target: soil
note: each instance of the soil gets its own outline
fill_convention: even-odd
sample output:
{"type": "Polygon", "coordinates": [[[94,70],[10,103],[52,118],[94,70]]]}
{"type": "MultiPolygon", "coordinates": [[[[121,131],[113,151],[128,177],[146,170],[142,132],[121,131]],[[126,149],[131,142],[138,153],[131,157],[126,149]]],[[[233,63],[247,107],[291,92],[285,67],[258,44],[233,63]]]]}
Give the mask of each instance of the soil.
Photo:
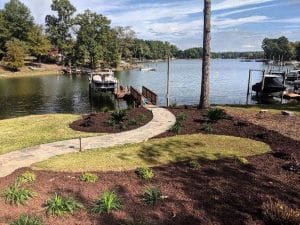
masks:
{"type": "Polygon", "coordinates": [[[113,125],[108,123],[111,119],[111,112],[105,112],[85,115],[80,119],[70,124],[71,128],[77,131],[97,133],[116,133],[130,130],[135,129],[144,125],[151,121],[153,117],[152,112],[146,109],[141,107],[142,108],[138,108],[128,109],[126,119],[121,125],[113,125]]]}
{"type": "MultiPolygon", "coordinates": [[[[134,171],[112,172],[98,172],[99,180],[96,184],[87,184],[79,180],[80,173],[58,173],[46,171],[34,171],[37,175],[37,179],[30,187],[39,194],[24,206],[9,206],[0,198],[0,223],[8,223],[22,213],[28,213],[41,215],[47,225],[79,224],[110,225],[126,224],[131,225],[145,224],[166,225],[197,225],[201,224],[216,225],[264,225],[261,208],[263,203],[273,200],[282,202],[292,208],[299,210],[300,202],[300,175],[299,170],[287,170],[285,165],[294,164],[299,161],[300,141],[258,125],[253,124],[246,119],[247,115],[245,113],[245,121],[235,117],[220,120],[212,125],[212,134],[230,135],[249,138],[265,142],[271,146],[272,152],[267,154],[247,158],[250,164],[243,164],[237,160],[229,159],[214,161],[199,159],[201,169],[192,169],[187,166],[187,161],[153,168],[155,174],[154,179],[148,182],[142,181],[138,178],[134,171]],[[44,205],[47,199],[54,193],[73,196],[86,207],[73,215],[60,218],[45,216],[45,210],[44,205]],[[103,190],[114,189],[122,199],[123,206],[122,210],[109,214],[95,215],[90,212],[91,205],[103,190]],[[141,194],[146,186],[154,186],[160,189],[165,198],[155,206],[148,206],[143,203],[141,194]]],[[[206,120],[205,113],[194,109],[170,109],[175,115],[185,111],[187,116],[181,134],[199,133],[206,120]]],[[[14,181],[16,177],[27,169],[21,169],[9,176],[0,179],[0,190],[2,190],[14,181]]],[[[173,136],[172,132],[167,132],[159,137],[173,136]]]]}

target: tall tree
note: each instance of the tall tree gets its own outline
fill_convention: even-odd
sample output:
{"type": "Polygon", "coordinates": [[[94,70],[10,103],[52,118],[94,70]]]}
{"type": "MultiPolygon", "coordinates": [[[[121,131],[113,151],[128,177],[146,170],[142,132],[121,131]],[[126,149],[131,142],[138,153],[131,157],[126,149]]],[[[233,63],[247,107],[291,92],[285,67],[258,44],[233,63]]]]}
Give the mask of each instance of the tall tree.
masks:
{"type": "Polygon", "coordinates": [[[4,58],[4,60],[5,66],[13,71],[18,71],[20,67],[24,66],[24,62],[26,55],[26,45],[24,42],[17,39],[12,39],[6,43],[6,46],[7,50],[6,55],[4,58]]]}
{"type": "Polygon", "coordinates": [[[22,3],[18,0],[10,0],[9,2],[5,4],[4,8],[1,13],[3,18],[4,25],[7,31],[8,31],[9,39],[14,38],[16,38],[23,41],[27,41],[27,35],[34,25],[34,20],[28,7],[27,7],[22,3]]]}
{"type": "Polygon", "coordinates": [[[210,105],[209,100],[209,83],[210,67],[211,49],[210,45],[211,39],[211,0],[204,0],[204,20],[203,41],[203,51],[202,72],[202,79],[201,90],[200,105],[199,105],[201,109],[205,109],[209,108],[210,105]]]}
{"type": "Polygon", "coordinates": [[[110,42],[110,38],[114,38],[111,35],[110,25],[110,21],[104,16],[100,14],[95,13],[87,9],[84,13],[80,14],[76,17],[76,25],[80,28],[77,32],[77,41],[76,45],[78,50],[80,50],[82,56],[84,57],[83,60],[88,59],[92,68],[95,68],[99,60],[105,61],[107,58],[104,56],[108,56],[108,47],[112,47],[110,42]]]}
{"type": "Polygon", "coordinates": [[[28,46],[30,54],[38,58],[38,60],[40,60],[42,56],[47,54],[51,48],[51,44],[48,38],[43,32],[43,30],[41,26],[34,26],[34,28],[29,31],[28,36],[28,46]]]}
{"type": "Polygon", "coordinates": [[[117,34],[118,42],[119,40],[120,50],[121,56],[126,59],[131,58],[132,56],[132,52],[129,50],[132,49],[134,46],[134,40],[136,39],[136,35],[135,31],[130,27],[129,26],[125,27],[117,27],[114,29],[117,34]]]}
{"type": "Polygon", "coordinates": [[[72,42],[71,28],[73,25],[74,19],[73,21],[73,16],[76,11],[76,8],[71,4],[69,0],[53,0],[51,7],[52,11],[56,12],[57,15],[47,15],[45,19],[46,25],[46,31],[49,35],[52,44],[57,47],[60,52],[66,55],[68,51],[69,49],[70,51],[70,45],[72,42]]]}

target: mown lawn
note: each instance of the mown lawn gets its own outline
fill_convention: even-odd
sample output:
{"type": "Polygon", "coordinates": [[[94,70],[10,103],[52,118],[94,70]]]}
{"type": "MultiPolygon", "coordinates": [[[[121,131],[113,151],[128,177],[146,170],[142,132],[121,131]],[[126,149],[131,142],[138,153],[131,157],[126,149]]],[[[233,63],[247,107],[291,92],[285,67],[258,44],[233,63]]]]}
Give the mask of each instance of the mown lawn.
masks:
{"type": "Polygon", "coordinates": [[[154,166],[189,159],[203,159],[215,160],[223,158],[235,158],[245,163],[245,157],[255,155],[263,154],[271,150],[269,146],[263,143],[248,139],[235,137],[211,135],[197,134],[195,135],[188,135],[152,140],[144,143],[113,147],[104,149],[92,150],[64,155],[52,158],[46,161],[38,163],[33,166],[36,169],[43,169],[57,171],[75,172],[90,171],[117,171],[128,170],[143,166],[154,166]]]}
{"type": "Polygon", "coordinates": [[[22,117],[10,119],[0,120],[0,154],[2,154],[17,150],[24,148],[46,143],[74,138],[81,137],[91,136],[95,134],[92,134],[75,131],[69,128],[69,124],[80,117],[78,115],[60,114],[50,114],[48,115],[38,115],[22,117]]]}
{"type": "Polygon", "coordinates": [[[277,114],[281,114],[281,111],[285,110],[287,111],[291,111],[295,112],[295,114],[300,116],[300,103],[296,103],[294,104],[290,104],[266,105],[222,105],[219,107],[225,108],[229,108],[243,110],[247,111],[258,112],[263,109],[265,109],[272,113],[277,114]]]}

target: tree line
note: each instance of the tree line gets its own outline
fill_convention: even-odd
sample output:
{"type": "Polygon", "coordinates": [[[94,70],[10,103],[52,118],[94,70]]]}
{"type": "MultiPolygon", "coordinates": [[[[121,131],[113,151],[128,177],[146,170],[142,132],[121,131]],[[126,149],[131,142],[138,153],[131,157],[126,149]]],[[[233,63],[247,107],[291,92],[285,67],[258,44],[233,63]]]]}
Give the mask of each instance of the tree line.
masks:
{"type": "Polygon", "coordinates": [[[262,47],[264,51],[265,58],[268,59],[273,59],[282,61],[297,60],[295,59],[300,60],[300,42],[290,42],[286,37],[282,36],[282,37],[272,39],[268,38],[263,39],[262,47]]]}

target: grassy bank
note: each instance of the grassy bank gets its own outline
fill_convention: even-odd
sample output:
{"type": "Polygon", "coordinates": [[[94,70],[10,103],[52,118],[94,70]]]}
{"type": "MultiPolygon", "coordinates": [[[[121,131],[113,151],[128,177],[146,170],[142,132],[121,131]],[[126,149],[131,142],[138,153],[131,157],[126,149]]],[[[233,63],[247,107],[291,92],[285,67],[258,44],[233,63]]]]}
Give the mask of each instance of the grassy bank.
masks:
{"type": "Polygon", "coordinates": [[[17,150],[28,147],[34,146],[39,144],[52,142],[62,140],[74,138],[94,135],[94,134],[78,132],[73,130],[69,128],[69,124],[80,117],[78,115],[58,114],[53,114],[51,115],[36,115],[10,119],[0,120],[0,154],[2,154],[17,150]]]}
{"type": "Polygon", "coordinates": [[[3,78],[7,78],[24,77],[38,76],[45,75],[53,75],[60,74],[60,71],[58,70],[46,70],[41,71],[37,70],[38,71],[23,71],[12,73],[14,72],[1,72],[0,75],[0,79],[3,78]]]}
{"type": "Polygon", "coordinates": [[[249,111],[255,112],[259,112],[261,110],[267,110],[272,113],[278,114],[282,114],[281,113],[282,110],[291,111],[295,112],[297,115],[300,115],[300,103],[296,103],[294,104],[290,104],[266,105],[220,105],[220,107],[235,109],[249,111]]]}
{"type": "Polygon", "coordinates": [[[261,154],[268,152],[270,149],[266,144],[248,139],[235,137],[197,134],[198,135],[188,135],[152,140],[146,143],[121,146],[103,149],[86,151],[81,153],[74,153],[61,156],[55,157],[46,161],[35,164],[33,168],[60,171],[78,172],[83,171],[116,171],[129,170],[141,166],[154,166],[189,159],[198,159],[202,158],[211,160],[215,160],[225,158],[236,158],[244,162],[244,157],[261,154]]]}

